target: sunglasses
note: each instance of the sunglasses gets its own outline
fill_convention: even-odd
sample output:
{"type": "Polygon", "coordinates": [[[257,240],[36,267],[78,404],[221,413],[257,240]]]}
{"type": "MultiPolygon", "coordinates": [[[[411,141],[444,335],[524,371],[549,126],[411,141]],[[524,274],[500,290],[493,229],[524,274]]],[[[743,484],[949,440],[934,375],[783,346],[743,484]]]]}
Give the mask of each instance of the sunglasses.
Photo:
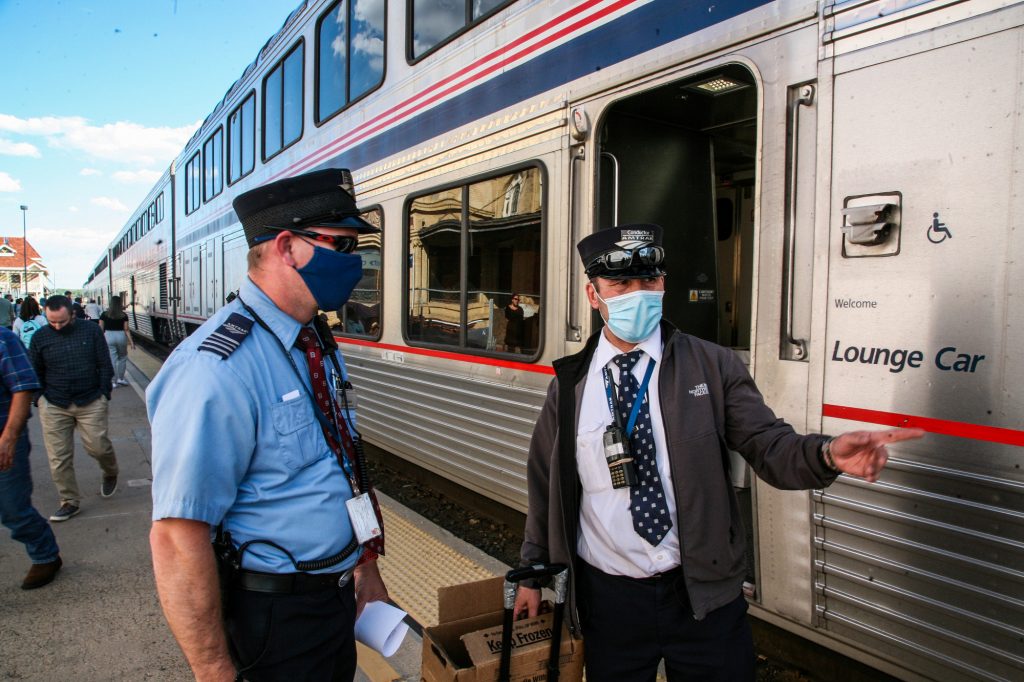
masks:
{"type": "Polygon", "coordinates": [[[288,232],[326,244],[330,244],[330,248],[337,252],[349,254],[355,251],[358,246],[358,236],[344,236],[325,234],[315,232],[296,228],[285,228],[273,226],[263,226],[267,229],[282,232],[288,232]]]}
{"type": "Polygon", "coordinates": [[[664,261],[664,249],[659,246],[643,246],[633,250],[618,249],[604,253],[594,258],[586,268],[586,273],[591,274],[600,267],[612,272],[630,268],[635,262],[644,266],[660,266],[664,261]]]}

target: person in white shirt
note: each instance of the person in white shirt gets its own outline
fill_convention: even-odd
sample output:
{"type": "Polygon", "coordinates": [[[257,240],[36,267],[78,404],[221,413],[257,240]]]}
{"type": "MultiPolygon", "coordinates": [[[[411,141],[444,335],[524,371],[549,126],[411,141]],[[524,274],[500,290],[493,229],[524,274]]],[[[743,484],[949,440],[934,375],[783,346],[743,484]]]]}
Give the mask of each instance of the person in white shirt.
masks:
{"type": "Polygon", "coordinates": [[[100,305],[97,304],[95,299],[89,299],[84,307],[87,318],[97,322],[102,314],[102,309],[100,305]]]}

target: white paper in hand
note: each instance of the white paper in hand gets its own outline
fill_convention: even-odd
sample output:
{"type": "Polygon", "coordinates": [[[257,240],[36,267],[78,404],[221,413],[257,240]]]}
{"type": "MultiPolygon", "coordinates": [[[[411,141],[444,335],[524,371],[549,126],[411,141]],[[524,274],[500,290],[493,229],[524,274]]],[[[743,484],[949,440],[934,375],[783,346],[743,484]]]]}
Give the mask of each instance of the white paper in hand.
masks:
{"type": "Polygon", "coordinates": [[[386,657],[392,656],[399,648],[408,630],[408,625],[402,621],[407,613],[385,602],[379,601],[374,601],[366,604],[359,618],[355,624],[355,634],[356,640],[377,651],[386,657]]]}

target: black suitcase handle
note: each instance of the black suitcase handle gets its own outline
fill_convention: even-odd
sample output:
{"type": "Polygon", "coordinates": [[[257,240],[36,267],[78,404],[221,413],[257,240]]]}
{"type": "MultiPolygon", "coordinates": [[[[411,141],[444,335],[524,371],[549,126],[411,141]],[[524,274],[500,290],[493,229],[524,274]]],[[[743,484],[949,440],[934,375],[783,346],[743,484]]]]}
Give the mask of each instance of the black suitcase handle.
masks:
{"type": "Polygon", "coordinates": [[[535,564],[511,570],[506,574],[503,588],[504,608],[504,619],[502,635],[502,646],[498,682],[508,682],[510,678],[511,636],[513,625],[513,612],[519,581],[554,576],[555,605],[553,613],[551,647],[547,669],[549,682],[557,682],[559,674],[558,668],[561,633],[565,606],[568,590],[568,568],[565,564],[552,563],[550,564],[535,564]]]}

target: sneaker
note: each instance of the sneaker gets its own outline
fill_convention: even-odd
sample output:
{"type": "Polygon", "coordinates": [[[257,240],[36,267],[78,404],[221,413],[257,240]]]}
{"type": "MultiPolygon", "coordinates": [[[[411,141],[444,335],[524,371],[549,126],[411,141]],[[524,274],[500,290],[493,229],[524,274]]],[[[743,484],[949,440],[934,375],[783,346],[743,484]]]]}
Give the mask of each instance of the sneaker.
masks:
{"type": "Polygon", "coordinates": [[[129,382],[125,379],[121,379],[116,382],[117,385],[128,386],[129,382]]]}
{"type": "Polygon", "coordinates": [[[65,521],[76,515],[80,512],[79,506],[68,502],[62,504],[59,510],[50,516],[50,521],[59,522],[65,521]]]}
{"type": "Polygon", "coordinates": [[[117,487],[118,478],[115,474],[114,476],[104,476],[102,480],[100,492],[103,498],[111,497],[116,491],[117,487]]]}
{"type": "Polygon", "coordinates": [[[24,579],[21,585],[21,589],[26,590],[35,589],[46,585],[53,581],[62,565],[62,559],[58,556],[54,561],[38,564],[33,564],[24,579]]]}

